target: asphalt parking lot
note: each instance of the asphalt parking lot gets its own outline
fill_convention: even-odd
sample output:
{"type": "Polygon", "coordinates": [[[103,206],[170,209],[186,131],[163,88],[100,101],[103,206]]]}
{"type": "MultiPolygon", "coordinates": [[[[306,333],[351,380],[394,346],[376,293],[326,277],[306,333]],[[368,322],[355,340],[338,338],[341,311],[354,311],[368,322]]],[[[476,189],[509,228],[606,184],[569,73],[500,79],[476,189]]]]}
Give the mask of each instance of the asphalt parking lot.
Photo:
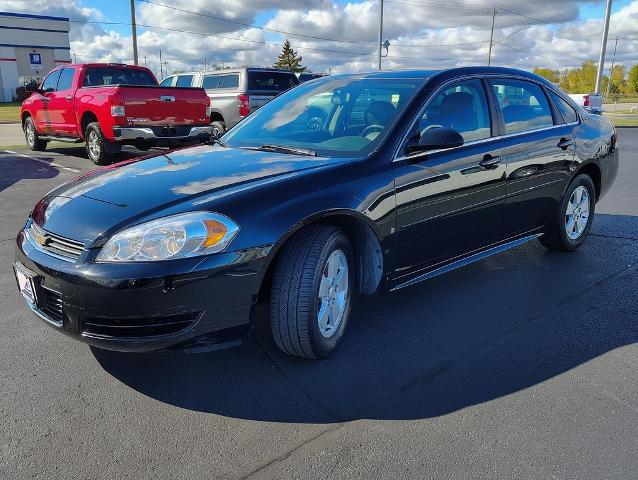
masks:
{"type": "Polygon", "coordinates": [[[97,478],[389,478],[495,478],[628,479],[638,475],[638,128],[619,130],[622,166],[612,192],[598,204],[592,234],[583,248],[572,254],[550,253],[535,242],[393,294],[356,299],[347,337],[336,356],[318,363],[291,359],[279,353],[266,335],[258,335],[237,348],[202,354],[183,353],[127,354],[99,351],[65,337],[30,315],[14,284],[12,266],[15,235],[35,202],[54,186],[92,168],[81,147],[49,151],[34,155],[24,150],[0,153],[0,478],[92,479],[97,478]]]}

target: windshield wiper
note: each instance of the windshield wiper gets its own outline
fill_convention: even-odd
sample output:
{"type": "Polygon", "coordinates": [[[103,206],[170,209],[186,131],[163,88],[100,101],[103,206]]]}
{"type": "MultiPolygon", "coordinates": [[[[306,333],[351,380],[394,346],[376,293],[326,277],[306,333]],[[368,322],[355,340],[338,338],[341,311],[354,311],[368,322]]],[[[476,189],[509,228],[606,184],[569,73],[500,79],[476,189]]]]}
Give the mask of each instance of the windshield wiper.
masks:
{"type": "Polygon", "coordinates": [[[298,155],[311,156],[315,156],[317,155],[315,151],[308,149],[287,146],[281,145],[265,144],[259,147],[255,147],[254,149],[264,151],[269,151],[281,153],[285,153],[298,155]]]}
{"type": "Polygon", "coordinates": [[[211,145],[216,143],[217,144],[221,145],[222,147],[229,148],[229,146],[219,138],[214,138],[209,141],[209,144],[211,144],[211,145]]]}

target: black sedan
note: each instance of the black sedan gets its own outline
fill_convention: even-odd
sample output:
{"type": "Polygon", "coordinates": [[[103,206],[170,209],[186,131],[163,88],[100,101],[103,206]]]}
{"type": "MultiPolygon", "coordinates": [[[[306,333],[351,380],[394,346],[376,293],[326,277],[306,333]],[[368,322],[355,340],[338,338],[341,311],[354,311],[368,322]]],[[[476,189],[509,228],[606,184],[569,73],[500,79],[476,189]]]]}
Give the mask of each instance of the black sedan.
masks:
{"type": "Polygon", "coordinates": [[[103,167],[59,187],[38,202],[17,238],[17,257],[14,266],[19,288],[33,312],[61,332],[101,348],[125,351],[148,351],[174,348],[197,349],[236,341],[251,333],[257,304],[270,304],[270,327],[276,343],[285,353],[310,358],[325,357],[335,350],[343,337],[354,292],[372,294],[399,289],[536,238],[551,250],[570,251],[580,246],[588,235],[597,201],[608,191],[618,171],[618,155],[615,130],[604,117],[587,113],[554,85],[530,73],[511,69],[478,67],[435,71],[408,71],[332,76],[306,82],[258,109],[214,143],[103,167]]]}

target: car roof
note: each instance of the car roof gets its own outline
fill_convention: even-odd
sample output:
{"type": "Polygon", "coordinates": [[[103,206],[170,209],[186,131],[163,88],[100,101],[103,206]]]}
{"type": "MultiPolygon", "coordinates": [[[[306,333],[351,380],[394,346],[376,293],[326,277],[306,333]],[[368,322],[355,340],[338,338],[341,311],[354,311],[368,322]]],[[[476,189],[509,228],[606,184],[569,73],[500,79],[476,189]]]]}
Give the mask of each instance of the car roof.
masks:
{"type": "Polygon", "coordinates": [[[274,72],[285,73],[293,75],[295,74],[292,71],[288,70],[272,68],[260,67],[242,67],[238,68],[234,68],[218,70],[211,70],[193,71],[176,73],[170,75],[173,76],[179,75],[212,74],[227,74],[238,73],[244,71],[253,71],[274,72]]]}

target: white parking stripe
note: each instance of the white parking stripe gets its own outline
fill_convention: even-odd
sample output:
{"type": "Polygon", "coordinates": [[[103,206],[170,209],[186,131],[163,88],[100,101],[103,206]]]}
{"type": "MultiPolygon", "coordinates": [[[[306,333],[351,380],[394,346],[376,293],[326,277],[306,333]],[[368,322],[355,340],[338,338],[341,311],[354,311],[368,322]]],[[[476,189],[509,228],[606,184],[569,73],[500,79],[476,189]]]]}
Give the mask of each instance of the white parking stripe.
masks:
{"type": "Polygon", "coordinates": [[[76,169],[72,168],[53,162],[48,162],[44,160],[28,155],[13,151],[9,150],[3,150],[0,152],[4,152],[30,159],[48,166],[53,166],[58,168],[76,173],[81,173],[81,170],[76,169]]]}

